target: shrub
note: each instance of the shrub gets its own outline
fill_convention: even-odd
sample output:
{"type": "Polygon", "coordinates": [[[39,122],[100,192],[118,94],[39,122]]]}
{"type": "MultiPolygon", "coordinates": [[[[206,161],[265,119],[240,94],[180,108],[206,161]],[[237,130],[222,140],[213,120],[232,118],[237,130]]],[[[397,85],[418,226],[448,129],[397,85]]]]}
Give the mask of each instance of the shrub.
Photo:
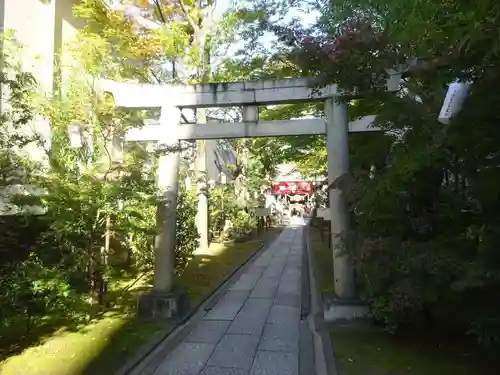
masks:
{"type": "Polygon", "coordinates": [[[237,237],[245,234],[255,227],[255,217],[250,209],[239,202],[232,186],[224,185],[215,188],[210,191],[209,204],[209,226],[210,234],[213,239],[223,240],[228,237],[237,237]],[[224,233],[224,228],[227,220],[232,224],[229,233],[224,233]]]}
{"type": "Polygon", "coordinates": [[[199,235],[196,226],[195,220],[197,209],[197,200],[193,191],[189,191],[181,190],[179,193],[177,211],[177,240],[176,251],[176,272],[179,273],[184,269],[188,261],[199,245],[199,235]]]}

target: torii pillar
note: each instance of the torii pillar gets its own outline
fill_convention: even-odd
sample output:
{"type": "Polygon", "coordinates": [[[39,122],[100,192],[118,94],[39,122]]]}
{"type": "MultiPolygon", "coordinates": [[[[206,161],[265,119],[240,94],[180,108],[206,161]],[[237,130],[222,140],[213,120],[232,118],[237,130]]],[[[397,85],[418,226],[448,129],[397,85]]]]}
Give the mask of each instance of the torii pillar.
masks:
{"type": "Polygon", "coordinates": [[[181,114],[179,108],[172,106],[162,106],[160,122],[164,130],[159,138],[158,142],[160,153],[158,160],[157,185],[160,195],[157,205],[156,221],[158,231],[154,242],[155,258],[154,267],[153,290],[140,295],[138,302],[138,314],[141,319],[148,320],[153,320],[169,318],[183,314],[187,307],[187,297],[184,291],[174,288],[177,208],[177,202],[179,182],[179,169],[180,149],[176,129],[180,122],[181,114]]]}
{"type": "Polygon", "coordinates": [[[346,253],[345,236],[348,232],[350,219],[346,196],[347,192],[345,179],[349,172],[349,151],[348,144],[349,124],[347,110],[347,104],[344,98],[338,96],[326,100],[324,109],[326,121],[326,137],[329,191],[329,198],[331,230],[331,241],[333,256],[334,287],[335,293],[334,299],[325,303],[324,316],[327,321],[351,320],[365,317],[368,312],[367,306],[357,298],[355,269],[350,256],[346,253]]]}
{"type": "Polygon", "coordinates": [[[345,299],[351,299],[356,296],[354,267],[351,263],[349,256],[345,253],[345,245],[342,237],[349,230],[349,213],[346,202],[346,193],[344,184],[338,184],[339,178],[345,177],[349,172],[348,128],[347,107],[347,103],[339,97],[325,100],[325,116],[327,121],[326,142],[327,148],[328,182],[330,187],[329,198],[331,229],[331,241],[333,253],[335,291],[338,298],[345,299]]]}

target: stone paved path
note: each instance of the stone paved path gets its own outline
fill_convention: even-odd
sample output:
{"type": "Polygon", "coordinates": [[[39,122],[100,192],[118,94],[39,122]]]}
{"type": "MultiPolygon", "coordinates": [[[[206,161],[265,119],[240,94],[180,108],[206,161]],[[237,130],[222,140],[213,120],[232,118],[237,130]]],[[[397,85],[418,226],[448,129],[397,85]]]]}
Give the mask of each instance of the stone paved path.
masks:
{"type": "Polygon", "coordinates": [[[303,226],[285,228],[278,238],[251,264],[246,267],[238,280],[231,285],[210,311],[197,321],[193,329],[156,369],[153,375],[299,375],[299,331],[301,308],[302,234],[303,226]]]}

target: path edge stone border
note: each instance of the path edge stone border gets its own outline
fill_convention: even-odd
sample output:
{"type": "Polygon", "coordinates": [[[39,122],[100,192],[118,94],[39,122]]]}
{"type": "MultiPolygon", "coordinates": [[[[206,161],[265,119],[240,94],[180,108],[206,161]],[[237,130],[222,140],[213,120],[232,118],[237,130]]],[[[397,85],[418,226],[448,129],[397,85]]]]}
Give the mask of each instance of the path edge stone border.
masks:
{"type": "MultiPolygon", "coordinates": [[[[326,373],[319,373],[317,367],[315,370],[316,375],[338,375],[338,372],[334,352],[329,333],[324,317],[323,296],[317,286],[314,291],[311,284],[315,285],[317,283],[309,281],[310,287],[310,292],[315,294],[316,298],[310,300],[312,304],[314,299],[316,301],[315,306],[311,306],[311,311],[316,311],[316,315],[312,316],[313,328],[316,334],[320,337],[322,350],[321,357],[323,358],[324,362],[323,366],[326,373]]],[[[309,279],[312,278],[316,279],[317,269],[313,252],[311,250],[310,229],[311,231],[310,221],[304,228],[304,245],[308,259],[308,273],[309,279]]]]}
{"type": "Polygon", "coordinates": [[[281,233],[284,227],[276,227],[280,229],[277,233],[272,234],[267,238],[264,239],[263,243],[243,261],[243,263],[237,266],[209,290],[194,306],[190,307],[187,313],[181,318],[173,322],[173,324],[160,331],[151,337],[151,339],[140,347],[133,356],[132,358],[125,362],[125,364],[112,374],[115,375],[129,375],[145,360],[154,353],[155,349],[171,335],[180,328],[191,318],[195,315],[202,306],[206,305],[205,310],[210,309],[209,307],[215,305],[220,298],[224,290],[223,286],[234,277],[259,254],[271,244],[281,233]]]}
{"type": "Polygon", "coordinates": [[[299,335],[299,353],[298,358],[299,374],[315,374],[315,364],[314,341],[313,333],[309,328],[307,319],[311,312],[311,291],[309,265],[309,260],[307,247],[306,232],[308,229],[308,225],[305,225],[302,229],[302,257],[301,280],[301,303],[299,335]]]}

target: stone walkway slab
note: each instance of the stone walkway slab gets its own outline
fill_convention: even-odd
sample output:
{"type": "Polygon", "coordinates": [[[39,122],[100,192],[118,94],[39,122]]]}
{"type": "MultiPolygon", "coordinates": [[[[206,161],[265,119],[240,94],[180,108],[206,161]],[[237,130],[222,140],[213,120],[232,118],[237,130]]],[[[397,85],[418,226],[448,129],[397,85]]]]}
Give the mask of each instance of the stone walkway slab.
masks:
{"type": "Polygon", "coordinates": [[[186,339],[186,343],[187,342],[212,343],[217,344],[223,336],[231,323],[231,321],[204,320],[197,323],[194,329],[186,339]]]}
{"type": "Polygon", "coordinates": [[[263,351],[259,351],[255,359],[251,370],[250,375],[298,375],[298,356],[293,353],[286,353],[263,351]]]}
{"type": "Polygon", "coordinates": [[[221,296],[211,309],[191,324],[191,330],[167,356],[155,370],[153,375],[298,375],[299,355],[302,274],[303,226],[286,227],[277,239],[269,246],[250,264],[243,269],[238,278],[223,290],[221,296]]]}

